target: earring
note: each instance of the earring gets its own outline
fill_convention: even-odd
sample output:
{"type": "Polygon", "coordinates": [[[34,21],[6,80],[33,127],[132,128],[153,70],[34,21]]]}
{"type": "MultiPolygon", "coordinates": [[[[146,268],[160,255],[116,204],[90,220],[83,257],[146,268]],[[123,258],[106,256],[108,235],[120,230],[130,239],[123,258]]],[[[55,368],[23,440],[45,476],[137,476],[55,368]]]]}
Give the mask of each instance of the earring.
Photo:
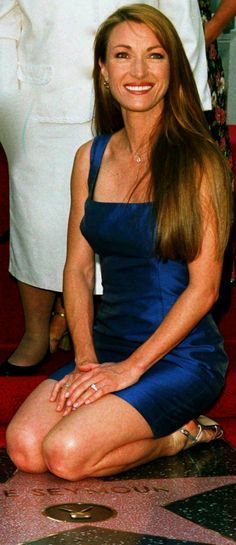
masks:
{"type": "Polygon", "coordinates": [[[104,80],[103,83],[104,87],[107,89],[109,89],[109,81],[108,80],[104,80]]]}

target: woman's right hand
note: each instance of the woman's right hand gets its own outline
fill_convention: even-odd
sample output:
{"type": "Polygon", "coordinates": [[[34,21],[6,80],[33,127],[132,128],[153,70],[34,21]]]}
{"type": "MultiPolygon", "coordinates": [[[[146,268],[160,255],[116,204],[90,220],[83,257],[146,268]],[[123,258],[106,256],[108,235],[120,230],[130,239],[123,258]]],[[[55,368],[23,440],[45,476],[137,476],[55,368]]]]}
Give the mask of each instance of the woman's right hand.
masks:
{"type": "Polygon", "coordinates": [[[138,370],[135,366],[131,366],[128,359],[118,363],[108,362],[101,364],[93,363],[85,364],[66,376],[54,386],[50,401],[57,402],[56,411],[63,411],[63,417],[71,412],[71,410],[75,410],[84,404],[87,405],[110,393],[121,390],[134,384],[139,380],[140,374],[138,370]]]}
{"type": "MultiPolygon", "coordinates": [[[[56,381],[53,387],[49,400],[51,402],[57,402],[56,409],[59,412],[66,408],[65,407],[70,394],[70,390],[73,386],[76,380],[80,374],[95,368],[101,364],[95,363],[88,363],[84,364],[76,365],[75,369],[70,373],[66,375],[60,380],[56,381]]],[[[69,412],[74,409],[70,406],[70,410],[69,412]]]]}

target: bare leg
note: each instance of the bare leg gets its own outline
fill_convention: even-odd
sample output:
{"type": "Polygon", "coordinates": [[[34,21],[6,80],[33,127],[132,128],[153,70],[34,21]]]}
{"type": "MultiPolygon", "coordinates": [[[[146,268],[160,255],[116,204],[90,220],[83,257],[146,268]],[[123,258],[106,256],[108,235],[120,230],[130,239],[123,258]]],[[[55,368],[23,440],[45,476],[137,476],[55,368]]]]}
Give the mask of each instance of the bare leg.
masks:
{"type": "MultiPolygon", "coordinates": [[[[158,456],[160,452],[167,455],[171,449],[171,442],[168,437],[163,441],[167,450],[161,448],[162,440],[154,440],[149,426],[140,414],[123,400],[111,395],[105,397],[96,402],[89,407],[83,406],[77,411],[71,412],[68,416],[64,417],[55,410],[55,404],[48,401],[52,389],[53,381],[49,379],[38,386],[22,405],[12,420],[8,427],[6,436],[8,453],[14,462],[21,470],[31,472],[43,472],[49,469],[52,473],[70,480],[76,480],[91,475],[113,474],[158,456]],[[104,424],[104,413],[109,409],[104,424]],[[116,422],[121,422],[118,428],[116,422]]],[[[185,443],[185,437],[181,442],[185,443]]]]}
{"type": "MultiPolygon", "coordinates": [[[[44,457],[47,466],[51,472],[61,477],[72,481],[90,477],[96,477],[112,475],[151,461],[160,457],[173,456],[186,448],[188,440],[179,430],[170,435],[155,440],[148,424],[140,414],[131,406],[123,400],[112,395],[107,395],[88,407],[83,406],[53,428],[45,439],[43,447],[44,457]]],[[[208,442],[216,436],[213,431],[204,431],[199,442],[208,442]]],[[[195,421],[191,421],[184,426],[193,434],[198,432],[198,427],[195,421]]]]}
{"type": "MultiPolygon", "coordinates": [[[[48,380],[40,384],[24,403],[15,416],[9,426],[7,432],[7,447],[10,456],[17,466],[24,471],[33,472],[42,472],[48,469],[54,474],[65,479],[72,481],[88,477],[94,477],[112,475],[160,457],[174,455],[186,447],[188,440],[179,430],[170,435],[158,439],[154,439],[149,425],[135,409],[123,400],[111,394],[103,397],[88,406],[84,405],[77,410],[64,417],[55,410],[55,404],[48,401],[53,384],[53,380],[48,380]]],[[[210,441],[214,436],[214,432],[204,430],[199,441],[210,441]]],[[[190,421],[185,427],[192,434],[197,434],[198,430],[196,422],[190,421]]]]}
{"type": "MultiPolygon", "coordinates": [[[[64,417],[55,410],[55,403],[48,402],[53,383],[51,379],[40,384],[24,403],[15,416],[9,426],[7,432],[7,443],[9,454],[17,466],[24,471],[37,472],[49,470],[56,475],[72,481],[91,476],[101,476],[114,474],[147,462],[162,456],[173,456],[186,447],[188,438],[179,431],[159,439],[154,439],[150,427],[143,417],[131,406],[123,400],[111,394],[103,397],[88,406],[84,405],[77,410],[64,417]]],[[[197,434],[198,428],[196,422],[190,421],[185,427],[192,434],[197,434]]],[[[211,431],[203,431],[200,441],[210,441],[214,435],[211,431]]]]}
{"type": "Polygon", "coordinates": [[[48,402],[53,387],[54,381],[48,378],[38,386],[28,397],[21,406],[11,421],[7,429],[6,437],[7,447],[10,456],[16,465],[24,471],[40,473],[46,471],[47,467],[44,460],[42,449],[43,442],[45,437],[49,432],[62,418],[62,414],[55,411],[55,403],[48,402]]]}
{"type": "Polygon", "coordinates": [[[25,332],[18,346],[9,359],[9,362],[17,366],[30,366],[39,362],[45,354],[48,348],[49,336],[49,323],[53,304],[55,297],[55,292],[44,290],[18,281],[18,285],[21,297],[25,321],[25,332]]]}

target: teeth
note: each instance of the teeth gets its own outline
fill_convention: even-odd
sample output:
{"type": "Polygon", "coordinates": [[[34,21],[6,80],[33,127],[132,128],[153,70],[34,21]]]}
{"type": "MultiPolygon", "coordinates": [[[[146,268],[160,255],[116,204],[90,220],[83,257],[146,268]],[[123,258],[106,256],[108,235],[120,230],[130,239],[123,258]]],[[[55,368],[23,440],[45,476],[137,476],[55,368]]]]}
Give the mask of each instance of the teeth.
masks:
{"type": "Polygon", "coordinates": [[[151,85],[139,86],[137,86],[127,85],[126,88],[132,91],[140,91],[147,90],[151,89],[151,85]]]}

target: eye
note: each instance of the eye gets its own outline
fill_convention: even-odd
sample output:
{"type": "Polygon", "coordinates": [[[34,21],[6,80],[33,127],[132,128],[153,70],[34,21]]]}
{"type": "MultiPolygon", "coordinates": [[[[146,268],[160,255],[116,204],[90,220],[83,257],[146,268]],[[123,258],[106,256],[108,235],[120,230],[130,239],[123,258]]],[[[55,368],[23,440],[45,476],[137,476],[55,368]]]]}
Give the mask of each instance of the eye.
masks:
{"type": "Polygon", "coordinates": [[[150,58],[153,59],[162,59],[164,58],[164,54],[159,52],[154,52],[150,54],[150,58]]]}
{"type": "Polygon", "coordinates": [[[124,59],[128,58],[128,53],[126,51],[122,51],[115,54],[116,58],[124,59]]]}

